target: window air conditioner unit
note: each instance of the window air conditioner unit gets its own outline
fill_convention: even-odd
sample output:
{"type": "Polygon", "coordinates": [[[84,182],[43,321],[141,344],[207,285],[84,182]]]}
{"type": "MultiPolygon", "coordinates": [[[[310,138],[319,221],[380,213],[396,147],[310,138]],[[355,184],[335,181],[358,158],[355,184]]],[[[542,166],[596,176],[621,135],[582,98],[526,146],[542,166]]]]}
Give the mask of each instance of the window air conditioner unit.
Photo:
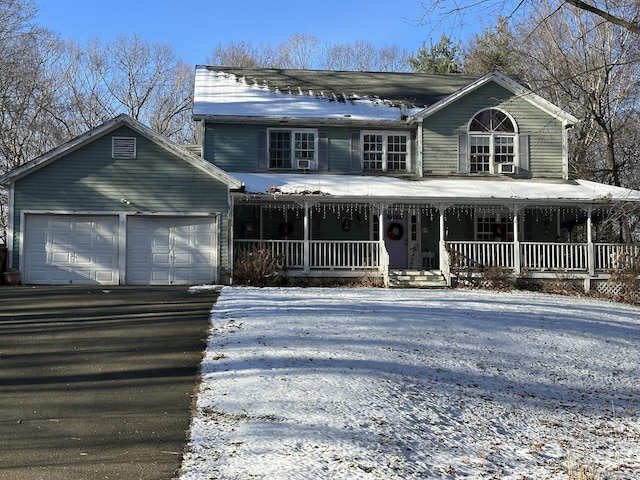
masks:
{"type": "Polygon", "coordinates": [[[306,159],[298,159],[297,162],[297,169],[302,170],[314,170],[314,163],[312,160],[306,159]]]}
{"type": "Polygon", "coordinates": [[[508,162],[506,163],[499,163],[498,166],[498,173],[503,174],[515,174],[516,172],[516,167],[514,163],[508,162]]]}

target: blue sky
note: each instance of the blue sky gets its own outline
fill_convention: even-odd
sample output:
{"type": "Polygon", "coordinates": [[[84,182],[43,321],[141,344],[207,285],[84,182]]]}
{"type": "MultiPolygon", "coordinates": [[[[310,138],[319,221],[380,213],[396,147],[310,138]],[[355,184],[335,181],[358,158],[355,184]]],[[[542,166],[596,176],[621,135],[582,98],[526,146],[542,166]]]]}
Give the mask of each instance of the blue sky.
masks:
{"type": "MultiPolygon", "coordinates": [[[[181,58],[191,64],[204,63],[218,43],[250,41],[255,45],[265,44],[278,45],[294,32],[317,36],[323,44],[350,43],[360,40],[371,41],[377,48],[393,44],[414,53],[424,42],[438,41],[443,31],[442,27],[416,26],[416,21],[425,13],[419,0],[325,0],[316,6],[288,0],[255,1],[181,0],[114,0],[99,2],[84,0],[36,0],[39,10],[38,23],[61,34],[63,39],[72,39],[83,42],[94,36],[106,42],[119,34],[131,35],[138,34],[147,41],[161,41],[173,45],[181,58]]],[[[462,38],[461,27],[457,25],[445,32],[452,38],[462,38]]]]}

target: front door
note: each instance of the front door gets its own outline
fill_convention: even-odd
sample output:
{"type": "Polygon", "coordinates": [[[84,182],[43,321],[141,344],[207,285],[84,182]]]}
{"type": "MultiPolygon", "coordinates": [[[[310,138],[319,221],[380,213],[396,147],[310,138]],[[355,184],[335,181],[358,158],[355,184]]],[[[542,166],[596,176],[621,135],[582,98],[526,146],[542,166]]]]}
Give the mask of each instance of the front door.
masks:
{"type": "Polygon", "coordinates": [[[408,217],[407,211],[394,211],[390,210],[385,212],[384,218],[383,233],[385,236],[385,244],[389,257],[389,269],[404,269],[408,268],[408,217]]]}

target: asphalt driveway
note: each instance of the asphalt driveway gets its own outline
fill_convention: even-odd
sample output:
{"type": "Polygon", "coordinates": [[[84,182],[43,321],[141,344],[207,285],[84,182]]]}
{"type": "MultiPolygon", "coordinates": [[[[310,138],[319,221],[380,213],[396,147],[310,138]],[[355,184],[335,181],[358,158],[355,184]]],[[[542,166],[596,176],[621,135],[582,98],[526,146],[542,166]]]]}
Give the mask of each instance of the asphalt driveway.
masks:
{"type": "Polygon", "coordinates": [[[218,294],[211,290],[189,294],[187,287],[116,287],[110,288],[1,286],[0,291],[0,476],[3,480],[148,479],[171,479],[179,467],[187,436],[199,365],[206,342],[210,312],[218,294]]]}

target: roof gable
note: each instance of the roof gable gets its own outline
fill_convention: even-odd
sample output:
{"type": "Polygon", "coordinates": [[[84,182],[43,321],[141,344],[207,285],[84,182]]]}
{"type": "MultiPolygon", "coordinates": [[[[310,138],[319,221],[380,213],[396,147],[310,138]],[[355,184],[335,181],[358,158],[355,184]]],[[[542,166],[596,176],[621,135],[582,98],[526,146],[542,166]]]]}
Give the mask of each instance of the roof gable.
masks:
{"type": "Polygon", "coordinates": [[[239,181],[217,167],[184,148],[175,144],[162,135],[150,129],[128,115],[122,114],[83,134],[39,157],[15,169],[0,177],[0,185],[6,185],[35,171],[41,169],[72,152],[87,145],[100,138],[125,126],[171,153],[179,158],[232,188],[238,188],[242,186],[239,181]]]}
{"type": "Polygon", "coordinates": [[[543,111],[566,124],[574,124],[578,122],[576,118],[564,110],[543,98],[509,77],[499,72],[494,71],[487,74],[428,107],[416,115],[416,119],[423,119],[439,111],[490,82],[494,82],[543,111]]]}

